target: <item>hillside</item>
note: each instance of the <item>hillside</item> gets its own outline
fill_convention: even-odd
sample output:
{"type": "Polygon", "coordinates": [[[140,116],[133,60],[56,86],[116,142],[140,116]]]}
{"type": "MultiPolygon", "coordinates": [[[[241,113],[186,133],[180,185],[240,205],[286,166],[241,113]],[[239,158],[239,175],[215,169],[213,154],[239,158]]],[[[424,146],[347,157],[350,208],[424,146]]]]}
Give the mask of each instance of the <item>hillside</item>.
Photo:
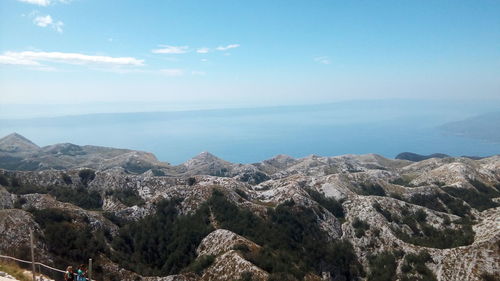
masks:
{"type": "Polygon", "coordinates": [[[500,112],[494,112],[492,113],[484,114],[458,121],[447,123],[439,127],[442,131],[458,136],[462,136],[479,139],[491,142],[498,143],[500,142],[500,112]]]}
{"type": "Polygon", "coordinates": [[[0,252],[23,258],[27,253],[29,227],[34,228],[36,235],[37,260],[63,268],[68,264],[79,264],[92,257],[96,263],[95,273],[101,280],[190,280],[195,281],[218,280],[495,280],[500,273],[500,155],[477,160],[461,157],[431,158],[416,162],[387,158],[374,154],[325,157],[314,155],[299,159],[281,155],[255,164],[235,164],[205,152],[176,167],[159,162],[152,154],[128,150],[64,144],[40,148],[15,134],[5,142],[0,141],[3,158],[16,153],[17,163],[37,162],[37,169],[5,168],[10,162],[0,161],[0,215],[0,252]],[[131,165],[142,169],[130,169],[131,165]]]}

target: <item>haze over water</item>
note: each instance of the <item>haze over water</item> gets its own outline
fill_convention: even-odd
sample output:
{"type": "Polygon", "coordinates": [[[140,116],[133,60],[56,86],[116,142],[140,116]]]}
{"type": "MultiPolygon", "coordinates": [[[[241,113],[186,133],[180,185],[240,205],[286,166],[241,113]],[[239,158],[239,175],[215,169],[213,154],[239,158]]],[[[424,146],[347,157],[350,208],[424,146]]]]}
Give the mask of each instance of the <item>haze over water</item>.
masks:
{"type": "Polygon", "coordinates": [[[203,151],[208,151],[228,161],[244,163],[258,162],[279,154],[286,154],[296,157],[302,157],[312,154],[324,156],[332,156],[351,153],[355,154],[374,153],[393,158],[400,152],[409,151],[424,154],[439,152],[455,156],[465,155],[484,156],[500,153],[500,143],[450,135],[436,128],[444,123],[498,109],[494,104],[482,103],[473,105],[469,103],[430,102],[397,100],[357,101],[321,105],[188,111],[170,112],[95,114],[49,118],[0,120],[0,135],[6,135],[16,131],[40,145],[69,142],[81,145],[87,144],[134,149],[152,152],[161,160],[175,164],[181,163],[203,151]]]}

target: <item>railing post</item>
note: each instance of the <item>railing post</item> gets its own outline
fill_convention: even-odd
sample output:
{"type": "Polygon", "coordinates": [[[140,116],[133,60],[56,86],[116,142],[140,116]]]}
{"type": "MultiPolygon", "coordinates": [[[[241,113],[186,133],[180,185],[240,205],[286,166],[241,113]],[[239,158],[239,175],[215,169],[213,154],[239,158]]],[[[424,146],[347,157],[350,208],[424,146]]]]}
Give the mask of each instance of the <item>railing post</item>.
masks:
{"type": "Polygon", "coordinates": [[[34,254],[34,244],[33,231],[30,227],[30,243],[31,253],[32,265],[33,281],[36,281],[35,261],[34,254]]]}
{"type": "Polygon", "coordinates": [[[90,257],[89,261],[88,274],[88,279],[91,280],[92,280],[92,260],[90,257]]]}

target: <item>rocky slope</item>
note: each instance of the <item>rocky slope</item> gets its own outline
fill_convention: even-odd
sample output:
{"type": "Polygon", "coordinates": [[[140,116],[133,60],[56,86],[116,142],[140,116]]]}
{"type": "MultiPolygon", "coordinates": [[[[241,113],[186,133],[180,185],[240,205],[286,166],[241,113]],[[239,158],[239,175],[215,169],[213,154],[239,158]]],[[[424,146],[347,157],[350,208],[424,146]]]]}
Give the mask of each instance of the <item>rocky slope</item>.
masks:
{"type": "Polygon", "coordinates": [[[19,163],[38,163],[35,169],[0,169],[0,252],[22,257],[26,254],[28,226],[37,233],[37,259],[62,267],[69,261],[79,263],[91,256],[99,267],[96,273],[106,280],[497,280],[500,272],[500,155],[477,160],[466,158],[432,158],[417,162],[385,158],[374,154],[327,157],[313,156],[297,159],[282,155],[254,164],[233,164],[205,152],[177,167],[158,162],[152,154],[88,146],[58,145],[40,148],[16,134],[0,140],[1,153],[0,164],[4,168],[13,163],[8,157],[19,157],[19,163]],[[66,247],[85,247],[85,251],[74,253],[60,251],[66,247]],[[60,239],[61,231],[75,239],[60,239]],[[130,162],[141,169],[130,170],[130,162]]]}

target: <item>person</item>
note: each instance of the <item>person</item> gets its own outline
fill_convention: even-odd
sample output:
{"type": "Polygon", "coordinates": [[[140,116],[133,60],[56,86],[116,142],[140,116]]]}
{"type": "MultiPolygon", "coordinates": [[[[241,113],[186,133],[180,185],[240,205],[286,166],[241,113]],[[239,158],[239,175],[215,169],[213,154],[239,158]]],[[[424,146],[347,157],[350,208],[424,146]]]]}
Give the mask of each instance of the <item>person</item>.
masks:
{"type": "Polygon", "coordinates": [[[78,269],[77,272],[77,281],[85,281],[88,279],[85,277],[86,273],[85,266],[82,264],[81,264],[78,269]]]}
{"type": "Polygon", "coordinates": [[[74,281],[74,273],[73,268],[72,266],[68,266],[66,271],[64,275],[64,280],[67,281],[74,281]]]}

